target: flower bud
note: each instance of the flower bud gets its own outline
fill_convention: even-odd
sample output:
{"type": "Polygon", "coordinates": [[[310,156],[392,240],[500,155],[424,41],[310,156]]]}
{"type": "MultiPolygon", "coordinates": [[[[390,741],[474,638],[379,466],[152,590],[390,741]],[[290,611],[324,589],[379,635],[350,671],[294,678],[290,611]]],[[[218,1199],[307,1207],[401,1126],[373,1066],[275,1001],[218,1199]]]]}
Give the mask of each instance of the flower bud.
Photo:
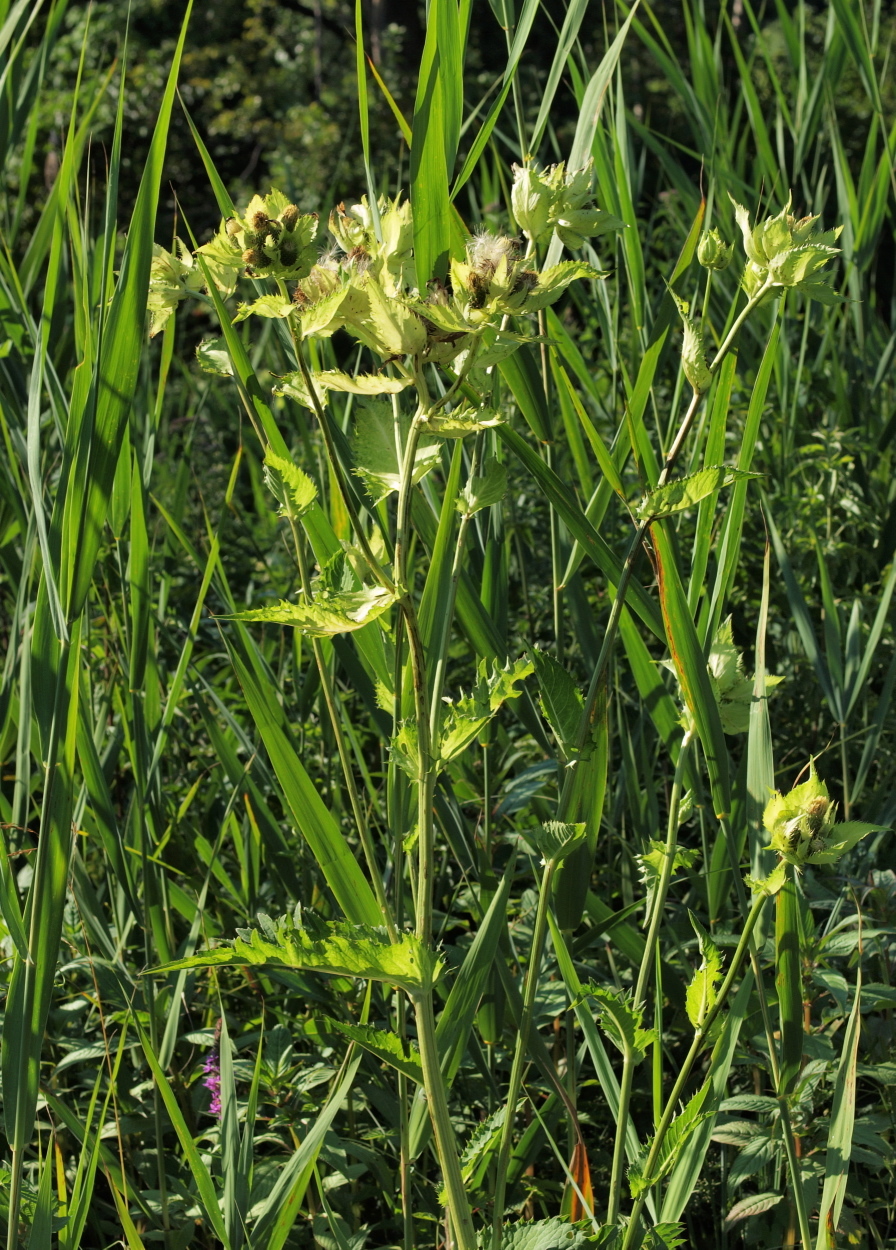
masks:
{"type": "Polygon", "coordinates": [[[700,264],[709,269],[722,271],[727,268],[731,261],[733,254],[733,245],[724,243],[717,230],[713,229],[703,235],[698,245],[697,253],[700,264]]]}
{"type": "Polygon", "coordinates": [[[554,189],[550,187],[535,167],[528,165],[523,167],[514,166],[514,180],[511,191],[511,201],[513,214],[520,228],[532,240],[539,240],[549,229],[552,210],[556,196],[554,189]]]}
{"type": "Polygon", "coordinates": [[[294,204],[288,204],[280,215],[280,221],[285,229],[290,232],[294,230],[299,217],[299,210],[294,204]]]}

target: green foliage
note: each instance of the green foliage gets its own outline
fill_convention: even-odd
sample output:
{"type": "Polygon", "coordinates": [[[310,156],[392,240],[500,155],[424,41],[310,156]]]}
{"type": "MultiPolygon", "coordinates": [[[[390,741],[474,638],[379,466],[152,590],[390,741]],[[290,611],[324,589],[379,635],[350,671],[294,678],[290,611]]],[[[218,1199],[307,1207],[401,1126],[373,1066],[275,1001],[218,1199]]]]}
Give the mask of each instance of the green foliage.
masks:
{"type": "Polygon", "coordinates": [[[892,15],[884,7],[713,11],[668,0],[596,23],[589,4],[430,5],[223,3],[199,10],[176,57],[184,5],[134,0],[127,56],[110,69],[125,23],[119,6],[23,3],[0,20],[3,247],[0,251],[0,584],[6,660],[0,673],[0,936],[5,944],[2,1205],[7,1248],[205,1242],[244,1248],[435,1244],[449,1206],[457,1247],[716,1247],[723,1220],[732,1245],[885,1243],[893,1224],[892,1013],[895,528],[892,295],[892,15]],[[809,781],[775,792],[783,771],[811,757],[809,781]]]}

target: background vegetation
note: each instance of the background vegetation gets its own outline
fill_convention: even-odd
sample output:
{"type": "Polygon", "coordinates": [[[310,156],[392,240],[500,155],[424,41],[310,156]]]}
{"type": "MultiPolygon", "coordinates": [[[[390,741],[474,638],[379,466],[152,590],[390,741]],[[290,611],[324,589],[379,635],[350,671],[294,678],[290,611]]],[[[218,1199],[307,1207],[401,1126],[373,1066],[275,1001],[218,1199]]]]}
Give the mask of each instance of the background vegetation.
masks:
{"type": "MultiPolygon", "coordinates": [[[[266,966],[143,974],[301,904],[312,923],[340,915],[304,827],[302,776],[322,799],[361,865],[365,861],[337,747],[343,740],[389,896],[410,911],[409,847],[396,832],[390,719],[377,701],[368,658],[347,634],[323,643],[321,668],[299,631],[214,619],[298,593],[295,551],[268,487],[251,419],[266,404],[292,456],[313,478],[335,539],[355,538],[315,419],[271,387],[291,364],[273,321],[235,332],[246,353],[241,382],[200,369],[195,348],[223,330],[209,302],[184,303],[152,342],[143,320],[153,241],[210,237],[228,193],[239,207],[274,183],[305,212],[354,203],[367,188],[363,119],[375,188],[392,196],[415,182],[401,123],[421,125],[417,81],[427,28],[424,10],[380,3],[361,12],[368,49],[395,108],[367,69],[368,103],[359,109],[352,5],[197,4],[185,32],[183,3],[135,2],[127,50],[120,5],[0,3],[0,141],[4,164],[0,274],[0,626],[6,646],[0,681],[0,893],[6,989],[2,1060],[8,1246],[98,1246],[433,1246],[447,1237],[439,1170],[411,1079],[348,1041],[347,1024],[402,1027],[397,997],[362,980],[266,966]],[[211,1114],[213,1064],[220,1065],[223,1115],[211,1114]],[[326,705],[327,682],[336,693],[338,735],[326,705]]],[[[576,283],[490,395],[518,444],[483,436],[509,473],[506,497],[470,522],[445,689],[469,690],[479,658],[515,658],[542,647],[583,691],[597,666],[617,586],[594,533],[622,564],[633,532],[629,509],[655,481],[687,402],[677,315],[666,284],[695,305],[716,348],[731,321],[743,253],[707,287],[692,246],[709,225],[740,246],[729,194],[760,218],[793,204],[843,228],[832,282],[847,300],[829,308],[792,292],[757,309],[687,441],[677,471],[747,459],[762,478],[717,492],[668,526],[692,630],[728,613],[747,665],[785,677],[769,706],[771,737],[729,737],[732,838],[754,875],[772,868],[759,818],[770,781],[788,791],[812,755],[842,813],[888,827],[896,820],[893,589],[896,566],[893,9],[880,3],[638,6],[618,56],[604,60],[626,12],[598,5],[479,3],[470,6],[455,177],[474,156],[454,202],[464,227],[516,231],[509,196],[512,162],[564,160],[578,140],[587,84],[603,85],[601,114],[582,154],[594,156],[597,202],[626,225],[583,251],[608,277],[576,283]],[[480,152],[473,145],[506,82],[507,97],[480,152]],[[511,49],[533,16],[515,77],[511,49]]],[[[578,1001],[577,983],[632,990],[643,962],[651,842],[666,842],[682,729],[650,558],[636,565],[659,630],[625,610],[610,661],[605,711],[607,778],[582,914],[531,960],[540,866],[524,837],[556,814],[563,751],[549,691],[534,676],[438,782],[434,930],[449,969],[434,998],[444,1047],[452,1018],[464,1020],[449,1103],[477,1228],[490,1227],[500,1130],[527,967],[537,983],[528,1067],[508,1172],[508,1220],[608,1213],[622,1060],[599,1040],[596,1000],[578,1001]],[[441,1011],[462,966],[473,976],[475,1018],[441,1011]],[[504,879],[495,928],[480,923],[504,879]]],[[[758,935],[763,989],[746,987],[729,1008],[730,1068],[713,1088],[713,1115],[685,1145],[653,1204],[693,1247],[799,1245],[803,1209],[816,1224],[827,1174],[840,1180],[838,1244],[895,1245],[893,968],[896,879],[892,835],[871,835],[836,865],[806,867],[789,919],[798,941],[788,965],[769,908],[758,935]],[[762,1008],[778,1045],[799,1016],[798,1079],[783,1091],[762,1008]]],[[[689,855],[674,875],[657,940],[661,973],[643,1022],[661,1030],[634,1079],[630,1131],[648,1141],[691,1041],[684,992],[701,957],[690,910],[730,960],[744,919],[708,772],[695,751],[679,839],[689,855]]],[[[416,492],[412,559],[420,591],[434,563],[452,465],[448,453],[416,492]]],[[[321,345],[319,365],[356,369],[356,346],[344,332],[321,345]]],[[[349,433],[361,401],[332,396],[332,425],[349,433]]],[[[687,1093],[721,1070],[704,1055],[687,1093]]],[[[523,1230],[503,1240],[515,1250],[541,1244],[523,1230]]],[[[388,536],[395,519],[360,500],[388,536]]]]}

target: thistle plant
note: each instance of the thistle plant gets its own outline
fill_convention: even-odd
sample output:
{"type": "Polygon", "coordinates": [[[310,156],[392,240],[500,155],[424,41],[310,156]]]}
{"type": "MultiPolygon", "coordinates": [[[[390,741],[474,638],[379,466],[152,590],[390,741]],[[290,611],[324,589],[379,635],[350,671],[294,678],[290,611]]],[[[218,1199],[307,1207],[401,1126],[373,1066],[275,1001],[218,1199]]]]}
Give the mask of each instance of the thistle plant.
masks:
{"type": "MultiPolygon", "coordinates": [[[[491,401],[491,372],[540,336],[544,313],[575,281],[598,281],[602,273],[582,260],[539,267],[539,247],[551,237],[572,249],[622,224],[592,203],[592,168],[515,168],[510,205],[528,243],[486,229],[470,235],[441,278],[417,274],[412,206],[400,197],[338,205],[329,216],[330,247],[320,252],[316,221],[273,191],[222,223],[214,241],[179,259],[159,251],[154,264],[149,300],[158,321],[195,292],[200,269],[209,297],[232,294],[241,278],[255,281],[255,298],[240,304],[232,321],[270,319],[282,326],[295,366],[275,382],[274,393],[304,407],[318,424],[332,477],[352,526],[352,543],[323,545],[316,486],[263,428],[268,482],[289,525],[302,588],[297,601],[231,614],[231,620],[292,626],[311,639],[375,903],[366,910],[322,859],[321,866],[350,926],[308,930],[299,914],[286,928],[263,919],[267,939],[248,931],[234,944],[166,967],[270,960],[338,975],[348,969],[403,990],[413,1011],[423,1084],[456,1245],[474,1250],[476,1234],[449,1113],[448,1090],[440,1063],[433,995],[438,963],[433,930],[436,788],[445,769],[484,734],[504,703],[518,698],[535,665],[524,656],[499,665],[482,661],[471,693],[447,694],[448,654],[467,537],[473,518],[500,503],[507,488],[507,466],[495,455],[506,414],[491,401]],[[405,930],[402,881],[388,887],[365,815],[321,640],[350,633],[366,640],[363,651],[377,672],[377,700],[393,721],[388,809],[394,837],[411,867],[414,933],[405,930]],[[414,495],[430,474],[466,464],[466,483],[454,468],[441,523],[454,554],[418,595],[419,570],[411,561],[414,495]],[[318,344],[345,330],[374,363],[354,373],[318,365],[318,344]],[[329,411],[333,394],[357,397],[347,456],[329,411]],[[365,955],[347,960],[345,940],[365,955]],[[466,438],[471,448],[462,461],[456,453],[466,438]],[[438,600],[439,620],[426,607],[438,600]]],[[[773,292],[788,286],[825,300],[822,272],[837,232],[817,233],[814,217],[797,222],[786,211],[752,228],[738,205],[747,255],[742,284],[747,297],[710,363],[705,354],[704,333],[678,295],[674,296],[683,324],[682,369],[694,393],[651,493],[642,502],[589,688],[563,730],[545,708],[568,762],[556,818],[530,834],[544,867],[497,1157],[490,1250],[502,1247],[508,1170],[548,921],[562,866],[588,845],[583,785],[590,769],[589,735],[641,544],[650,534],[666,578],[670,570],[664,536],[668,519],[750,472],[714,464],[678,481],[671,476],[697,413],[748,316],[773,292]]],[[[723,734],[746,733],[756,690],[734,645],[730,620],[719,626],[701,673],[684,655],[667,592],[661,595],[672,659],[666,662],[680,682],[684,708],[666,840],[640,858],[649,884],[646,946],[630,1002],[596,990],[600,1019],[623,1051],[623,1068],[606,1233],[618,1228],[633,1074],[660,1036],[641,1027],[671,877],[689,858],[677,846],[685,777],[693,770],[692,748],[700,741],[709,760],[723,734]]],[[[642,1205],[699,1123],[705,1085],[676,1120],[678,1100],[748,954],[758,975],[758,956],[751,935],[766,899],[784,885],[780,873],[752,886],[754,895],[734,958],[724,978],[717,948],[695,920],[703,962],[687,995],[694,1041],[652,1140],[629,1175],[634,1207],[619,1244],[630,1250],[639,1236],[642,1205]]],[[[863,834],[833,824],[832,809],[814,775],[799,792],[772,800],[765,815],[773,846],[791,863],[837,856],[863,834]]],[[[728,267],[734,249],[711,230],[695,250],[707,273],[704,323],[712,274],[728,267]]],[[[717,757],[708,777],[726,838],[726,782],[717,757]]],[[[539,685],[558,681],[547,659],[536,657],[539,685]]],[[[765,695],[780,679],[763,676],[765,695]]]]}

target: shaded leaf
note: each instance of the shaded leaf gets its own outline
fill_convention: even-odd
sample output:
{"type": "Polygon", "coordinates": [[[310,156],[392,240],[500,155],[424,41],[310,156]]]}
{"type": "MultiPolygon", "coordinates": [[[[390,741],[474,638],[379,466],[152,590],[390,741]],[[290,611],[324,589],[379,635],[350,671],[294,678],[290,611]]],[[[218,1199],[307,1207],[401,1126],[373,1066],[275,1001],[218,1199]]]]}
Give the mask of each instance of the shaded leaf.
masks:
{"type": "Polygon", "coordinates": [[[635,516],[639,519],[649,518],[658,519],[696,506],[700,501],[716,491],[739,480],[760,477],[760,474],[720,465],[700,470],[684,478],[669,482],[648,494],[635,509],[635,516]]]}
{"type": "Polygon", "coordinates": [[[457,497],[456,506],[459,512],[472,515],[482,509],[500,502],[506,492],[507,484],[507,468],[493,457],[486,460],[483,474],[472,476],[464,489],[457,497]]]}
{"type": "Polygon", "coordinates": [[[367,1025],[352,1024],[328,1018],[327,1026],[360,1045],[377,1059],[388,1064],[419,1084],[423,1084],[423,1072],[418,1048],[407,1039],[403,1039],[396,1033],[379,1030],[367,1025]]]}

